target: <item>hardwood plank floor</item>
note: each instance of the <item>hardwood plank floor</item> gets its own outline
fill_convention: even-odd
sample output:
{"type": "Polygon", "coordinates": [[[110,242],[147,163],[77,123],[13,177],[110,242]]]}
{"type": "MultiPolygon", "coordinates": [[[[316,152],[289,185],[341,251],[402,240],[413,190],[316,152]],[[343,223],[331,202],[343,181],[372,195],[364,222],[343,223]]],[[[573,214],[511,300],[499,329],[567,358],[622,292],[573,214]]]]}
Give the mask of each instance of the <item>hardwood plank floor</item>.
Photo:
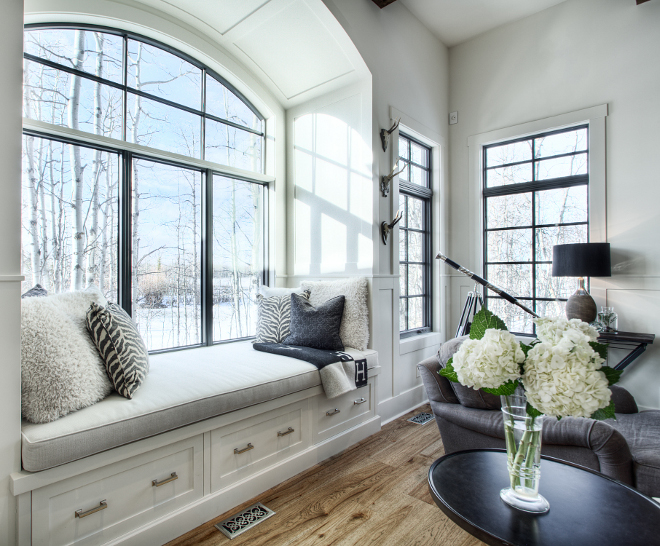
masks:
{"type": "Polygon", "coordinates": [[[445,453],[434,421],[423,426],[406,421],[409,417],[422,411],[430,412],[430,406],[426,405],[384,426],[381,431],[339,454],[324,461],[171,542],[168,546],[271,546],[421,546],[429,545],[478,546],[484,544],[450,521],[435,505],[428,490],[427,475],[431,463],[445,453]],[[275,515],[231,541],[216,529],[214,524],[259,501],[275,511],[275,515]]]}

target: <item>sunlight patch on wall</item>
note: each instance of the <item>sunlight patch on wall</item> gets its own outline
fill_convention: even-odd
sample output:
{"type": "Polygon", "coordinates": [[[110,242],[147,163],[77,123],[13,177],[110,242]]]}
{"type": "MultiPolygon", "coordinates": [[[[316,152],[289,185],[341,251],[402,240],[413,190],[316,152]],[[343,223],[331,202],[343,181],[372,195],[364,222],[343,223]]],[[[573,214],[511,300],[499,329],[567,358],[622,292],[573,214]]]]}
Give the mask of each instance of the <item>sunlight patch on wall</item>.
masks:
{"type": "Polygon", "coordinates": [[[344,271],[347,254],[347,226],[339,221],[325,214],[321,214],[321,273],[331,273],[344,271]]]}
{"type": "Polygon", "coordinates": [[[348,176],[347,169],[319,158],[316,161],[316,175],[315,192],[318,197],[344,210],[348,209],[348,176]]]}
{"type": "MultiPolygon", "coordinates": [[[[301,264],[309,264],[311,261],[311,235],[310,228],[311,222],[310,207],[304,203],[298,202],[295,211],[295,228],[296,232],[295,243],[295,248],[296,256],[299,260],[301,264]]],[[[306,274],[302,272],[299,274],[306,274]]]]}
{"type": "Polygon", "coordinates": [[[357,94],[326,106],[319,111],[302,114],[294,119],[294,180],[295,240],[294,275],[340,273],[371,269],[373,262],[372,224],[373,220],[373,188],[371,174],[371,149],[365,142],[364,134],[370,135],[371,128],[363,127],[361,95],[357,94]]]}

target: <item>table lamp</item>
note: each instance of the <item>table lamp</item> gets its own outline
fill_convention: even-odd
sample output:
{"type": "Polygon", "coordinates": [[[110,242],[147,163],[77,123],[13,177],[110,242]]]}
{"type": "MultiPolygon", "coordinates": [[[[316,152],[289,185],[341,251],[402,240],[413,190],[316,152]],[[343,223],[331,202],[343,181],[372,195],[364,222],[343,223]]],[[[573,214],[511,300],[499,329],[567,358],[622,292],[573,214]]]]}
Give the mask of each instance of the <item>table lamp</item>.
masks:
{"type": "Polygon", "coordinates": [[[584,277],[611,277],[610,243],[577,243],[573,244],[554,245],[553,250],[553,259],[552,276],[569,277],[578,277],[578,289],[568,300],[566,306],[566,314],[569,319],[577,318],[589,323],[595,321],[597,314],[597,305],[585,287],[584,277]]]}

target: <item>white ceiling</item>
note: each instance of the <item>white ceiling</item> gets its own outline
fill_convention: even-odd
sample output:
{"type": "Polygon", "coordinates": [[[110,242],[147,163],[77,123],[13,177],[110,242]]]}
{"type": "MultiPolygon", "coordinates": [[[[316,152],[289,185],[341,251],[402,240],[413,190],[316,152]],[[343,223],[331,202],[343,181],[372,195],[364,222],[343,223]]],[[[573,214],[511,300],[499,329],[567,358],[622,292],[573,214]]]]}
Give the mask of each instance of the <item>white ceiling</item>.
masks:
{"type": "Polygon", "coordinates": [[[168,14],[209,36],[265,83],[286,109],[301,102],[356,82],[368,75],[368,69],[354,46],[338,22],[320,0],[134,0],[168,14]]]}
{"type": "Polygon", "coordinates": [[[439,40],[449,47],[453,46],[506,23],[526,17],[567,0],[400,0],[439,40]]]}

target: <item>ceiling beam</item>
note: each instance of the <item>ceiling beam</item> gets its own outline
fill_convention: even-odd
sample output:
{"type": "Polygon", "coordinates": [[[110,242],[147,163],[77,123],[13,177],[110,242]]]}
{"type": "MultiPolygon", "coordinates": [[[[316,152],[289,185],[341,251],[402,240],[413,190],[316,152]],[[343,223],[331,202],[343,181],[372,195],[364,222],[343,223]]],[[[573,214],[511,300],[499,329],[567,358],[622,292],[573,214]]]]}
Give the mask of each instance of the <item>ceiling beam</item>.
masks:
{"type": "Polygon", "coordinates": [[[643,3],[649,1],[647,0],[636,0],[636,4],[639,5],[643,3]]]}
{"type": "MultiPolygon", "coordinates": [[[[383,8],[390,4],[394,3],[397,0],[372,0],[378,7],[382,9],[383,8]]],[[[639,2],[639,0],[638,0],[638,4],[639,2]]],[[[646,0],[641,0],[644,1],[646,0]]]]}

